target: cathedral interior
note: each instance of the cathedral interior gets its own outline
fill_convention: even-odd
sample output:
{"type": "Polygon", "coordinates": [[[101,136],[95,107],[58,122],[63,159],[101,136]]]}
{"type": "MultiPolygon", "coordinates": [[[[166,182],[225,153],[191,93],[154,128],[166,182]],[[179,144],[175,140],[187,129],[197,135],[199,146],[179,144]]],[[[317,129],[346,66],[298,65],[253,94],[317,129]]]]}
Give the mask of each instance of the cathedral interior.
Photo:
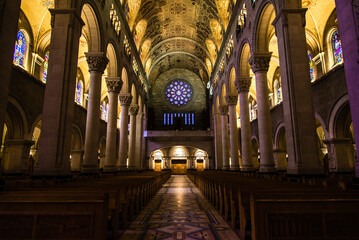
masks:
{"type": "Polygon", "coordinates": [[[0,0],[0,132],[1,140],[0,163],[0,239],[274,239],[359,239],[359,165],[357,143],[359,137],[359,2],[355,0],[0,0]]]}

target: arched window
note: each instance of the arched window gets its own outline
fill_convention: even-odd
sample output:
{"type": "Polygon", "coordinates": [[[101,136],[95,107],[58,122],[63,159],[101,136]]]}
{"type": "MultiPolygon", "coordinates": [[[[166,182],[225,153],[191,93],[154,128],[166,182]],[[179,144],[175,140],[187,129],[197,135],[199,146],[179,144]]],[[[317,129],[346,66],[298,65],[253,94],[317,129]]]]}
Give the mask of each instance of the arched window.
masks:
{"type": "Polygon", "coordinates": [[[282,91],[280,81],[276,80],[274,83],[275,99],[275,104],[280,104],[278,103],[282,102],[282,91]]]}
{"type": "Polygon", "coordinates": [[[336,30],[332,33],[331,40],[332,51],[333,55],[334,65],[339,63],[343,61],[343,55],[341,43],[340,39],[339,32],[340,31],[336,30]]]}
{"type": "Polygon", "coordinates": [[[249,101],[250,117],[250,121],[251,121],[257,118],[257,105],[255,100],[251,97],[250,97],[249,101]]]}
{"type": "Polygon", "coordinates": [[[312,53],[308,51],[309,66],[310,70],[310,78],[312,83],[315,79],[314,72],[313,59],[312,61],[313,56],[312,58],[312,53]]]}
{"type": "Polygon", "coordinates": [[[24,67],[25,61],[25,57],[27,49],[27,43],[25,35],[23,31],[19,30],[17,34],[17,40],[16,40],[14,53],[13,60],[14,64],[24,67]]]}
{"type": "Polygon", "coordinates": [[[48,64],[49,57],[49,53],[48,51],[45,55],[44,60],[43,71],[43,75],[42,80],[45,84],[47,80],[48,64]]]}
{"type": "Polygon", "coordinates": [[[168,102],[179,107],[183,105],[186,105],[191,99],[192,95],[192,91],[191,87],[187,81],[181,80],[177,80],[170,82],[167,86],[165,92],[168,102]]]}
{"type": "Polygon", "coordinates": [[[82,105],[83,103],[83,82],[80,80],[78,80],[76,86],[75,101],[77,104],[82,105]]]}
{"type": "Polygon", "coordinates": [[[104,100],[101,105],[101,118],[105,121],[107,121],[108,117],[108,105],[104,100]]]}

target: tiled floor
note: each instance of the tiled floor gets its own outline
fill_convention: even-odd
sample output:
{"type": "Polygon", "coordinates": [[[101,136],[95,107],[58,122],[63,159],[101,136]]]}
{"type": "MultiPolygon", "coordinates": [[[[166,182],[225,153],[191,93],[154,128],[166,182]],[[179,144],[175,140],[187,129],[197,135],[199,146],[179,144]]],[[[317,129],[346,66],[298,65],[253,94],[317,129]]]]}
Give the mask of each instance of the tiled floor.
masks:
{"type": "Polygon", "coordinates": [[[121,238],[125,240],[138,240],[142,239],[149,240],[196,239],[219,239],[234,240],[239,238],[236,234],[222,218],[217,211],[212,208],[212,207],[198,189],[191,182],[186,175],[173,175],[155,197],[141,213],[137,219],[132,224],[129,229],[125,231],[121,238]]]}

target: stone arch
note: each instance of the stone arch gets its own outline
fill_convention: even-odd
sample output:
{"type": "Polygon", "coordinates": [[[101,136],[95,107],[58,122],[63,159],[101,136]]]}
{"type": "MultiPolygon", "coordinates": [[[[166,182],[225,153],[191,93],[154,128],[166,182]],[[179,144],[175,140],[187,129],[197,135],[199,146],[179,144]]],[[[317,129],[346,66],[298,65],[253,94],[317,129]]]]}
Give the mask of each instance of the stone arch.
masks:
{"type": "Polygon", "coordinates": [[[141,95],[139,93],[137,102],[139,106],[139,110],[138,113],[143,113],[143,104],[141,95]]]}
{"type": "Polygon", "coordinates": [[[16,101],[13,97],[9,96],[7,108],[7,112],[5,118],[5,123],[7,124],[8,130],[8,139],[22,139],[29,138],[28,133],[28,127],[27,118],[25,112],[19,102],[16,101]]]}
{"type": "Polygon", "coordinates": [[[135,84],[133,83],[131,87],[131,90],[132,100],[131,104],[137,104],[137,92],[135,84]]]}
{"type": "Polygon", "coordinates": [[[42,114],[40,114],[33,122],[31,126],[30,132],[31,140],[34,141],[34,145],[32,145],[30,151],[30,155],[32,155],[35,161],[36,162],[38,158],[38,151],[40,140],[41,131],[42,121],[42,114]]]}
{"type": "Polygon", "coordinates": [[[335,138],[337,134],[336,131],[337,117],[338,117],[340,112],[345,105],[349,102],[349,98],[348,95],[345,95],[337,101],[337,102],[333,108],[330,115],[328,128],[329,132],[329,137],[331,138],[335,138]]]}
{"type": "Polygon", "coordinates": [[[75,124],[74,123],[72,128],[71,145],[71,155],[70,161],[71,171],[76,172],[80,172],[81,170],[82,163],[83,159],[83,137],[81,133],[81,130],[79,126],[75,124]]]}
{"type": "Polygon", "coordinates": [[[251,55],[251,51],[250,46],[248,42],[244,42],[239,59],[239,73],[240,77],[249,77],[250,75],[250,66],[248,62],[249,59],[251,55]]]}
{"type": "Polygon", "coordinates": [[[81,17],[84,22],[86,27],[88,31],[88,51],[91,52],[100,52],[102,48],[102,44],[101,31],[102,27],[100,26],[98,15],[96,12],[95,8],[91,3],[87,2],[82,5],[81,13],[81,17]]]}
{"type": "Polygon", "coordinates": [[[109,60],[109,62],[107,66],[107,71],[108,77],[117,77],[118,75],[118,67],[117,52],[113,44],[110,42],[109,44],[108,42],[106,56],[109,60]]]}
{"type": "Polygon", "coordinates": [[[223,83],[221,88],[220,99],[220,105],[227,105],[226,102],[225,97],[227,94],[227,90],[226,85],[227,84],[223,83]]]}
{"type": "Polygon", "coordinates": [[[229,77],[228,82],[229,90],[228,88],[228,93],[231,95],[238,95],[238,93],[235,85],[236,77],[236,73],[235,68],[233,65],[231,68],[229,77]]]}
{"type": "Polygon", "coordinates": [[[281,122],[277,127],[275,135],[274,146],[275,165],[277,169],[277,170],[281,171],[282,170],[283,171],[287,169],[287,148],[286,137],[285,126],[284,122],[281,122]]]}
{"type": "Polygon", "coordinates": [[[121,73],[121,78],[123,82],[123,85],[121,90],[121,94],[128,93],[130,93],[130,88],[129,90],[130,84],[128,74],[127,66],[123,66],[121,73]]]}

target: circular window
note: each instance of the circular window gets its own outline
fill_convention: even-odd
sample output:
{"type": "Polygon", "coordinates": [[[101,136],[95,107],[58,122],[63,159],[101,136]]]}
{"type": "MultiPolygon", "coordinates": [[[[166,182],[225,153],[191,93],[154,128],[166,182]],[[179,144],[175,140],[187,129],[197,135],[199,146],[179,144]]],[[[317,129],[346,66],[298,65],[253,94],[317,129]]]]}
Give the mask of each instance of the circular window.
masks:
{"type": "Polygon", "coordinates": [[[170,82],[167,86],[165,92],[167,99],[170,103],[177,106],[181,106],[186,104],[191,100],[192,92],[191,85],[190,87],[189,83],[183,80],[177,80],[170,82]]]}

